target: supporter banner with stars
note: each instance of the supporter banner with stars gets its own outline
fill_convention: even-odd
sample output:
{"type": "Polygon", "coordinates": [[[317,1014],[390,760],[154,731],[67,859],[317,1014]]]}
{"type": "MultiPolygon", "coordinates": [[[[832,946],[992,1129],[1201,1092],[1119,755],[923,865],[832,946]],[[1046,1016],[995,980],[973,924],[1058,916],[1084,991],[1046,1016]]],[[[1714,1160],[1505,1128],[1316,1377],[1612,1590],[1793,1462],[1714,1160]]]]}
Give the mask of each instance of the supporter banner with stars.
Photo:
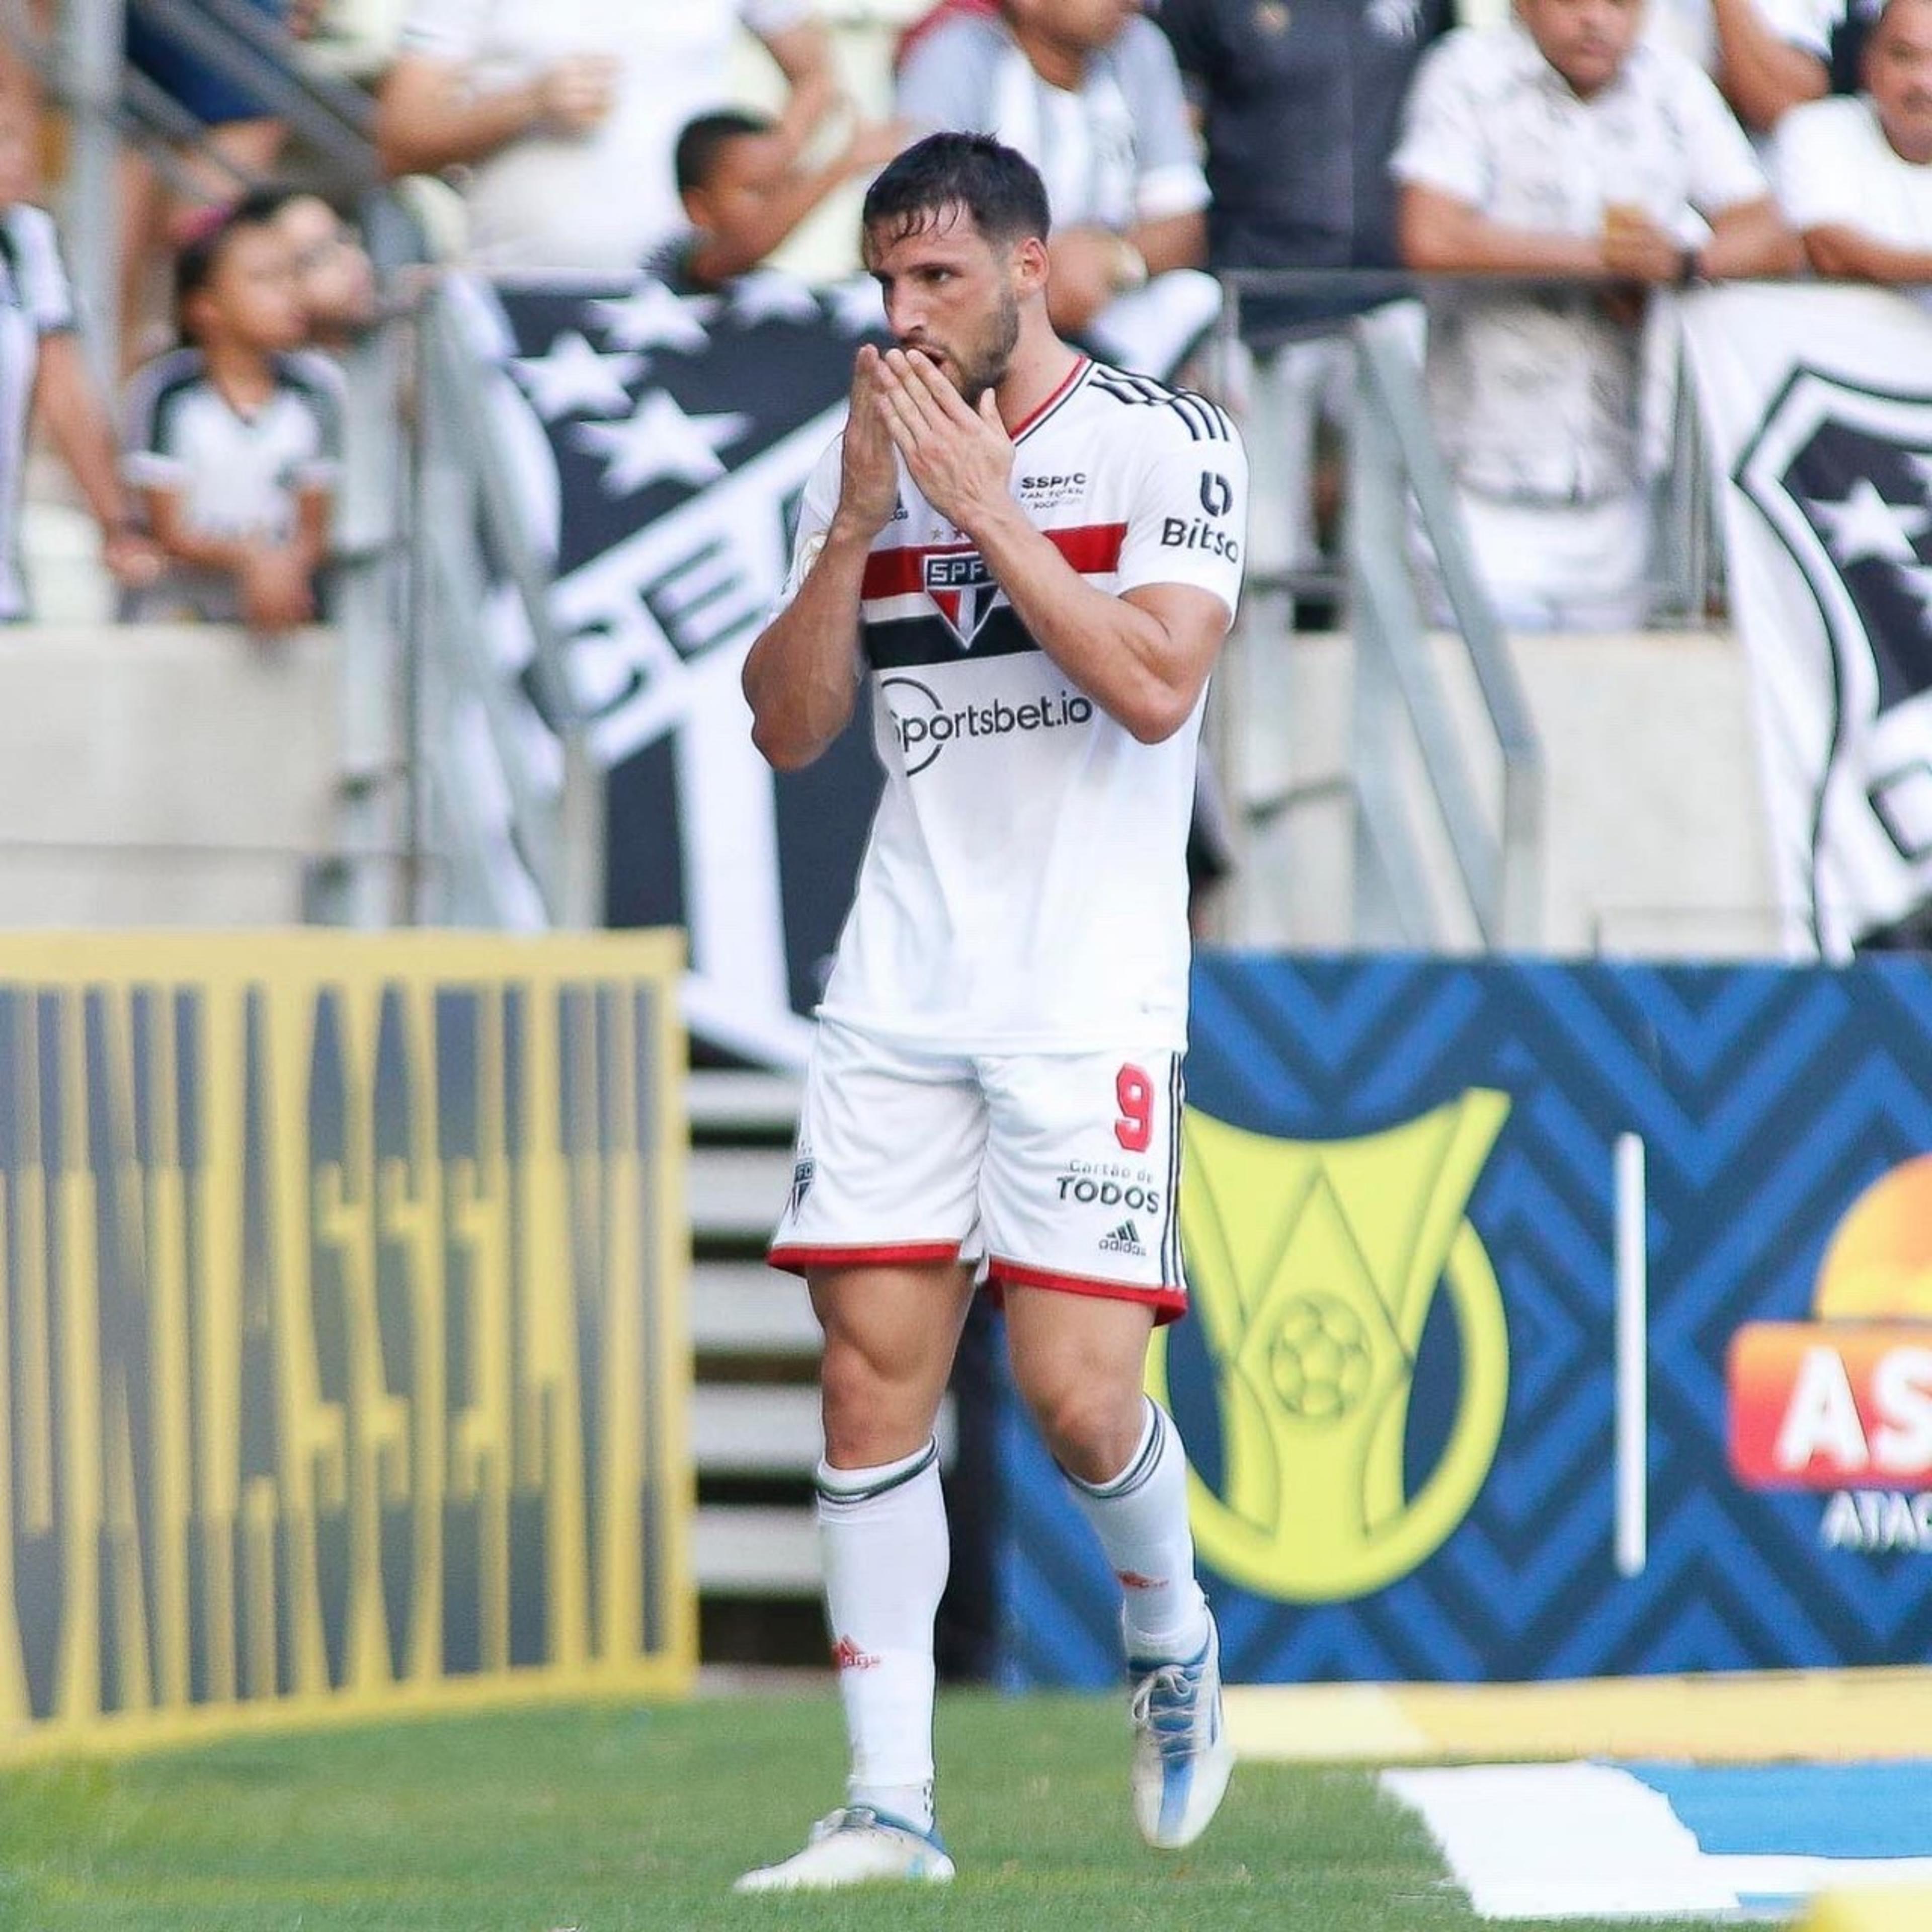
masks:
{"type": "MultiPolygon", "coordinates": [[[[684,927],[691,945],[685,1010],[695,1046],[762,1064],[802,1065],[821,976],[842,921],[880,783],[866,714],[807,772],[776,776],[754,750],[739,682],[742,660],[782,587],[799,500],[814,464],[842,425],[856,344],[881,328],[878,293],[869,281],[818,290],[776,270],[739,278],[722,296],[685,296],[651,278],[625,284],[518,280],[472,288],[472,334],[495,364],[494,411],[526,499],[534,538],[554,568],[552,608],[578,694],[593,718],[592,747],[608,771],[608,923],[684,927]]],[[[502,651],[513,666],[527,662],[527,636],[502,651]]],[[[496,615],[510,634],[521,628],[507,596],[496,615]]]]}
{"type": "Polygon", "coordinates": [[[1722,508],[1732,608],[1751,665],[1764,788],[1788,942],[1792,952],[1842,960],[1860,940],[1916,913],[1932,895],[1932,319],[1910,298],[1876,289],[1763,286],[1704,290],[1684,304],[1688,346],[1722,508]]]}

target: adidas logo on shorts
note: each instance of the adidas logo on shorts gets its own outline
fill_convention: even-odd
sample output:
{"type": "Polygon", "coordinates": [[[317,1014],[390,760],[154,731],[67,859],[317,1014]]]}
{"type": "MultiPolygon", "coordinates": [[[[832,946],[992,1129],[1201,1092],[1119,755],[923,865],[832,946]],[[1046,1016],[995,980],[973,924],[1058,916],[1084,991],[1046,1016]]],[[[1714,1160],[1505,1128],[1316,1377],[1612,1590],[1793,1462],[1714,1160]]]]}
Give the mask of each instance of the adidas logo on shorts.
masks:
{"type": "Polygon", "coordinates": [[[1133,1220],[1128,1218],[1100,1240],[1099,1246],[1101,1252],[1144,1257],[1146,1250],[1140,1239],[1133,1220]]]}

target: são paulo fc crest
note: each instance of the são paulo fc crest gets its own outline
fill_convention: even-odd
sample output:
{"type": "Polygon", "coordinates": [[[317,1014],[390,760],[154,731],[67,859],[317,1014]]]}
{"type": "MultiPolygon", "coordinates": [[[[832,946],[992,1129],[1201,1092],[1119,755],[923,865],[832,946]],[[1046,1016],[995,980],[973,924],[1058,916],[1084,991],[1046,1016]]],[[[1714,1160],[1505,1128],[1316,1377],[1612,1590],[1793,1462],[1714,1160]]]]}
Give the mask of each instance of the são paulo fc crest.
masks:
{"type": "Polygon", "coordinates": [[[970,548],[927,550],[922,558],[923,588],[962,646],[968,650],[1002,594],[980,553],[970,548]]]}

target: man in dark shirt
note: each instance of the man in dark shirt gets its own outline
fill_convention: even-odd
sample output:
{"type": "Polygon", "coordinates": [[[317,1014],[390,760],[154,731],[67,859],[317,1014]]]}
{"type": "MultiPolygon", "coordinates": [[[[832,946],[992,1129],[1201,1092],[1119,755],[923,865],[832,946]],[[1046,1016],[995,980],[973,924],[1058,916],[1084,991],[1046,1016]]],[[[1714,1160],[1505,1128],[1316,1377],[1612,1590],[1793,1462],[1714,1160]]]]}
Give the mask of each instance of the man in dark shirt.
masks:
{"type": "MultiPolygon", "coordinates": [[[[1387,171],[1412,74],[1427,46],[1454,24],[1453,0],[1160,0],[1154,16],[1171,42],[1206,140],[1210,266],[1216,270],[1396,268],[1394,188],[1387,171]]],[[[1378,298],[1337,290],[1241,300],[1241,339],[1256,361],[1247,404],[1253,416],[1250,568],[1298,568],[1314,560],[1311,452],[1318,415],[1334,412],[1348,391],[1346,352],[1321,334],[1378,298]]]]}

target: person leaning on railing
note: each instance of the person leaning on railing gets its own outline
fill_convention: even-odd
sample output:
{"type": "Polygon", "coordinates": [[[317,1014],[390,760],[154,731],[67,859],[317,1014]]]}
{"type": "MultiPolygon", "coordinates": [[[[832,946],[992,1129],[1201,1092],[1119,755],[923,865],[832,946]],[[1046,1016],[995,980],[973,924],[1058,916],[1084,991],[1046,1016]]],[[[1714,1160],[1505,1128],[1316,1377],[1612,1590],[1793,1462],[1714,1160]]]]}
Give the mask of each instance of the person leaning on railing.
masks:
{"type": "Polygon", "coordinates": [[[19,561],[18,521],[22,499],[30,424],[37,417],[64,459],[102,531],[102,561],[124,589],[152,584],[163,566],[158,551],[136,526],[119,480],[111,421],[91,375],[77,332],[76,315],[52,217],[28,200],[38,184],[36,112],[31,97],[14,90],[0,93],[0,622],[22,622],[29,616],[28,587],[19,561]]]}
{"type": "Polygon", "coordinates": [[[392,176],[462,168],[470,258],[481,266],[627,274],[683,228],[672,160],[677,134],[697,114],[728,104],[726,78],[732,40],[741,20],[772,55],[789,90],[772,139],[780,164],[788,167],[837,93],[828,36],[806,0],[680,0],[676,6],[643,7],[634,0],[587,0],[562,8],[550,0],[412,0],[396,60],[380,86],[376,128],[382,163],[392,176]]]}
{"type": "MultiPolygon", "coordinates": [[[[1172,45],[1206,146],[1209,266],[1218,271],[1389,270],[1397,267],[1394,190],[1387,170],[1408,91],[1420,59],[1454,23],[1452,0],[1369,6],[1352,0],[1163,0],[1153,17],[1172,45]]],[[[1252,472],[1250,571],[1310,570],[1317,563],[1315,476],[1318,426],[1346,423],[1352,404],[1354,365],[1342,322],[1389,296],[1386,275],[1354,291],[1331,283],[1318,293],[1255,293],[1241,300],[1235,395],[1244,405],[1252,472]]]]}
{"type": "Polygon", "coordinates": [[[1640,40],[1640,0],[1518,0],[1516,21],[1489,31],[1460,30],[1434,48],[1420,70],[1392,169],[1400,186],[1400,233],[1405,260],[1420,272],[1514,278],[1501,287],[1464,282],[1432,285],[1426,372],[1431,409],[1479,566],[1505,625],[1521,628],[1617,630],[1645,622],[1651,594],[1651,483],[1662,456],[1654,388],[1663,344],[1646,332],[1657,291],[1699,279],[1789,273],[1800,260],[1747,139],[1708,76],[1688,57],[1640,40]]]}
{"type": "Polygon", "coordinates": [[[929,27],[923,21],[908,37],[896,86],[895,113],[919,132],[963,131],[991,134],[1025,156],[1044,176],[1052,212],[1048,310],[1055,328],[1103,360],[1133,373],[1172,381],[1211,328],[1220,308],[1218,285],[1204,272],[1209,188],[1200,165],[1173,52],[1158,30],[1128,0],[1001,0],[998,8],[941,2],[929,27]]]}
{"type": "Polygon", "coordinates": [[[1865,93],[1816,100],[1792,110],[1780,125],[1774,150],[1774,178],[1786,218],[1802,237],[1810,264],[1820,274],[1897,285],[1932,286],[1932,0],[1888,0],[1864,48],[1865,93]]]}

